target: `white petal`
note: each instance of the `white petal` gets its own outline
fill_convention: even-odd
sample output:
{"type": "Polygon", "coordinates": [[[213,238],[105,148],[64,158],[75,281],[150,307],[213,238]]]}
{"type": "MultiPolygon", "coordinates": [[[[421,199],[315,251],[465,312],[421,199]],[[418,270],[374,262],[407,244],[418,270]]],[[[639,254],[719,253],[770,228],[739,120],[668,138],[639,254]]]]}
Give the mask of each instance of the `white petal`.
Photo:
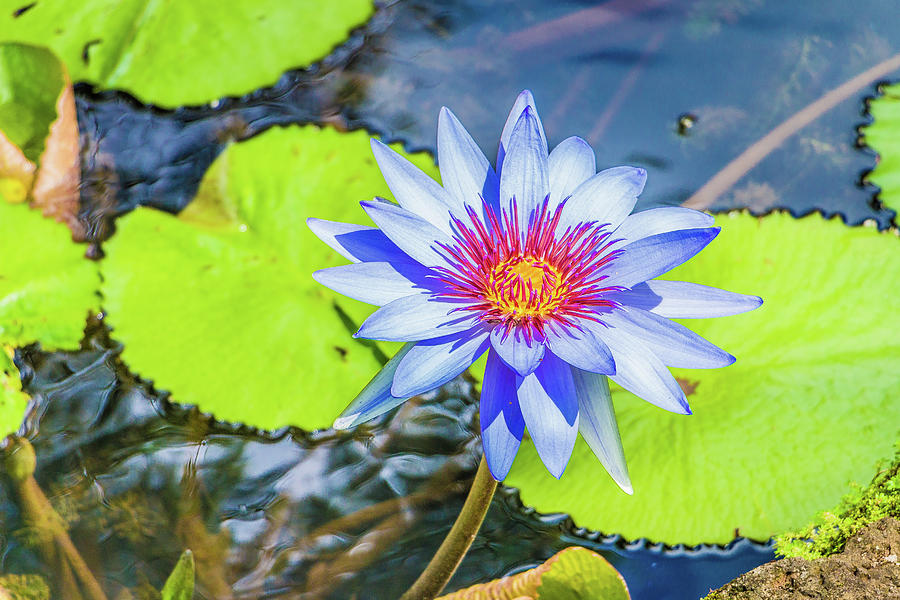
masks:
{"type": "Polygon", "coordinates": [[[627,468],[622,444],[606,376],[581,370],[573,367],[572,374],[579,404],[579,431],[598,459],[613,479],[626,494],[632,494],[633,490],[627,468]]]}
{"type": "Polygon", "coordinates": [[[612,237],[624,240],[625,244],[653,235],[678,230],[711,227],[714,222],[714,218],[706,213],[683,207],[663,207],[643,211],[629,215],[616,230],[612,237]]]}
{"type": "Polygon", "coordinates": [[[360,203],[369,216],[389,239],[405,253],[419,263],[429,267],[452,267],[441,252],[439,244],[454,245],[453,240],[444,232],[415,214],[387,201],[377,199],[360,203]]]}
{"type": "Polygon", "coordinates": [[[462,205],[436,182],[408,160],[378,140],[372,139],[371,144],[373,153],[387,184],[400,206],[416,214],[447,233],[452,234],[450,223],[451,211],[455,210],[457,214],[462,213],[462,205]]]}
{"type": "Polygon", "coordinates": [[[445,107],[440,110],[438,125],[438,159],[441,176],[444,188],[462,204],[473,208],[477,214],[482,215],[482,196],[489,205],[497,208],[498,179],[493,169],[478,146],[452,112],[445,107]]]}
{"type": "Polygon", "coordinates": [[[666,365],[678,368],[721,368],[732,364],[736,360],[733,356],[681,325],[642,309],[630,307],[623,307],[603,315],[604,322],[613,327],[622,329],[632,336],[636,337],[666,365]]]}
{"type": "Polygon", "coordinates": [[[629,290],[617,293],[615,299],[626,305],[638,307],[668,318],[709,318],[735,315],[756,309],[763,303],[759,296],[746,295],[688,282],[661,280],[652,280],[638,285],[629,290]]]}
{"type": "MultiPolygon", "coordinates": [[[[534,111],[534,115],[538,117],[538,122],[540,123],[539,115],[531,92],[528,90],[523,90],[518,96],[509,114],[501,134],[497,157],[496,170],[499,178],[502,172],[502,166],[509,144],[509,140],[513,130],[519,118],[526,107],[530,107],[534,111]]],[[[540,134],[543,140],[543,145],[546,150],[547,144],[542,125],[540,126],[540,134]]]]}
{"type": "Polygon", "coordinates": [[[646,181],[646,170],[638,168],[624,166],[611,168],[601,171],[577,187],[568,200],[558,229],[564,229],[582,222],[593,221],[599,224],[609,224],[611,229],[617,227],[632,211],[646,181]]]}
{"type": "Polygon", "coordinates": [[[527,231],[531,214],[538,210],[549,191],[549,171],[547,151],[543,140],[540,135],[540,123],[528,106],[523,112],[511,134],[500,182],[500,202],[503,207],[511,206],[511,201],[515,199],[519,220],[519,225],[522,231],[527,231]]]}
{"type": "Polygon", "coordinates": [[[612,351],[616,366],[616,375],[609,377],[616,383],[641,398],[663,409],[680,414],[691,414],[683,390],[659,358],[636,338],[625,333],[620,328],[603,338],[612,351]]]}
{"type": "Polygon", "coordinates": [[[383,306],[370,315],[363,323],[354,337],[391,341],[415,341],[436,338],[470,329],[476,320],[469,311],[459,311],[460,303],[442,301],[436,298],[430,293],[417,293],[393,301],[383,306]]]}
{"type": "Polygon", "coordinates": [[[581,138],[573,136],[562,141],[550,152],[548,160],[549,164],[550,208],[555,208],[558,203],[572,194],[576,188],[596,173],[595,156],[591,146],[581,138]]]}
{"type": "Polygon", "coordinates": [[[319,283],[341,294],[360,301],[381,306],[403,297],[411,295],[425,289],[424,285],[431,270],[414,263],[405,263],[393,264],[386,262],[363,262],[320,270],[313,273],[313,278],[319,283]]]}
{"type": "Polygon", "coordinates": [[[451,380],[477,360],[489,347],[489,331],[479,326],[464,332],[417,343],[402,360],[395,374],[391,392],[394,397],[407,397],[426,392],[451,380]]]}

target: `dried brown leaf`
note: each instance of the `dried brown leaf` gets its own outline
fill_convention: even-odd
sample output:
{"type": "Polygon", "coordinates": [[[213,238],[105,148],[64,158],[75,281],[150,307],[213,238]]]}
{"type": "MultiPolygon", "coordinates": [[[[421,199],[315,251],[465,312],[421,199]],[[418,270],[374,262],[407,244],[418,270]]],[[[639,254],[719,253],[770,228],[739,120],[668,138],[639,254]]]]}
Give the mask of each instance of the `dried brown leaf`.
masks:
{"type": "Polygon", "coordinates": [[[85,238],[84,224],[78,219],[80,174],[79,137],[73,88],[67,73],[64,73],[65,84],[57,102],[57,118],[51,125],[32,192],[32,207],[40,210],[44,216],[50,217],[67,225],[72,232],[73,239],[82,242],[85,238]]]}

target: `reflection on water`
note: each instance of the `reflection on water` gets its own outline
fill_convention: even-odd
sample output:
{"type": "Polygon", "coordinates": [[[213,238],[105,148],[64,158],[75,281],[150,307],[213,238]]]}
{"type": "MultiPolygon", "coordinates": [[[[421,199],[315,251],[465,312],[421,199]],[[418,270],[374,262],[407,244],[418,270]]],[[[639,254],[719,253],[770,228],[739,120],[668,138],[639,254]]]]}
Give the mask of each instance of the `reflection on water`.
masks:
{"type": "MultiPolygon", "coordinates": [[[[197,563],[198,598],[346,598],[394,600],[413,581],[449,529],[461,505],[479,458],[476,409],[470,384],[462,378],[351,433],[284,431],[266,434],[240,427],[216,423],[195,411],[167,403],[165,396],[130,375],[117,360],[118,350],[102,326],[94,322],[81,352],[47,354],[34,347],[19,352],[18,362],[35,403],[26,427],[37,454],[37,480],[68,527],[70,536],[110,599],[124,587],[152,586],[159,589],[184,548],[192,549],[197,563]]],[[[729,548],[670,549],[577,531],[565,516],[541,516],[521,508],[513,490],[504,490],[495,500],[479,536],[451,586],[459,587],[536,565],[567,545],[580,544],[600,551],[623,573],[636,600],[691,599],[773,557],[769,546],[741,540],[729,548]]],[[[7,479],[0,486],[0,531],[13,532],[0,545],[0,571],[54,574],[26,534],[7,479]]]]}
{"type": "MultiPolygon", "coordinates": [[[[606,2],[521,0],[411,0],[386,3],[371,21],[335,53],[310,69],[285,74],[273,87],[209,106],[162,112],[141,106],[122,93],[92,94],[86,86],[78,87],[78,115],[85,142],[85,198],[96,238],[107,234],[100,218],[144,203],[176,212],[190,200],[205,169],[229,140],[247,138],[270,126],[293,123],[329,123],[341,128],[365,128],[416,149],[433,149],[438,108],[450,105],[491,158],[508,108],[521,88],[533,89],[552,144],[574,133],[586,137],[598,150],[598,165],[631,164],[647,167],[651,173],[643,203],[679,204],[748,146],[825,93],[900,50],[900,13],[893,2],[828,0],[611,0],[606,2]],[[692,115],[690,131],[684,131],[682,115],[692,115]]],[[[793,136],[720,198],[715,208],[749,207],[757,213],[784,206],[799,214],[818,208],[828,214],[841,213],[853,225],[870,218],[887,227],[894,215],[873,201],[873,188],[859,186],[854,177],[875,165],[871,152],[857,150],[855,126],[862,121],[863,99],[874,86],[845,101],[793,136]]]]}

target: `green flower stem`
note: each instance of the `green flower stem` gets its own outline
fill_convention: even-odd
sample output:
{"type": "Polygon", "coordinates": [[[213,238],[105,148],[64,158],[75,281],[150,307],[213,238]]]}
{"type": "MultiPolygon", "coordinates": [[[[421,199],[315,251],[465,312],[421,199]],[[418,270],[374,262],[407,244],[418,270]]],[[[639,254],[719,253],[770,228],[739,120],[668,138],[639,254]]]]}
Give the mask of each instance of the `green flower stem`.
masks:
{"type": "Polygon", "coordinates": [[[443,589],[449,581],[474,540],[486,514],[498,484],[490,473],[485,458],[482,457],[471,488],[459,516],[429,564],[410,589],[399,600],[433,600],[443,589]]]}

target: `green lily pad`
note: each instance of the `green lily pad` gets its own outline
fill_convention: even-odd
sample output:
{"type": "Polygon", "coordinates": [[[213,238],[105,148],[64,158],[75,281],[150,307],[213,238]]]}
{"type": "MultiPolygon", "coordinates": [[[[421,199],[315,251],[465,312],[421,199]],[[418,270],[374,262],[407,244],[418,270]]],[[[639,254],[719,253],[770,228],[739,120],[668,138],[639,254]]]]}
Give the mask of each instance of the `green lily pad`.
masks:
{"type": "Polygon", "coordinates": [[[865,143],[878,152],[879,156],[877,165],[867,178],[881,188],[880,199],[888,207],[896,211],[900,210],[900,83],[884,87],[883,94],[872,101],[869,110],[875,122],[863,129],[865,143]]]}
{"type": "Polygon", "coordinates": [[[542,600],[629,600],[630,596],[624,580],[614,567],[600,555],[585,548],[570,547],[555,555],[557,559],[542,577],[536,598],[542,600]]]}
{"type": "Polygon", "coordinates": [[[51,125],[57,118],[56,103],[65,82],[63,69],[57,58],[49,50],[21,44],[0,44],[0,132],[21,151],[28,160],[37,163],[43,150],[51,125]]]}
{"type": "MultiPolygon", "coordinates": [[[[178,217],[141,207],[118,221],[118,231],[105,248],[103,295],[115,336],[125,344],[123,359],[137,372],[173,394],[174,401],[195,404],[219,418],[269,429],[292,425],[310,429],[326,427],[378,371],[385,352],[391,354],[398,346],[353,340],[351,333],[375,308],[338,295],[317,284],[310,275],[313,271],[347,262],[313,235],[304,221],[311,216],[346,222],[368,222],[357,201],[390,195],[363,132],[345,133],[310,126],[274,129],[248,141],[232,145],[211,166],[193,203],[178,217]]],[[[410,158],[433,176],[437,171],[430,156],[421,155],[410,158]]]]}
{"type": "Polygon", "coordinates": [[[482,584],[478,584],[441,597],[437,600],[629,600],[630,596],[624,580],[614,567],[599,554],[582,547],[569,547],[559,552],[537,567],[508,577],[482,584]]]}
{"type": "Polygon", "coordinates": [[[233,0],[225,4],[216,0],[196,0],[189,2],[149,2],[145,0],[41,0],[35,3],[20,0],[22,11],[7,2],[0,18],[0,41],[16,41],[45,45],[55,50],[69,68],[73,81],[88,81],[103,89],[124,89],[145,102],[167,107],[203,103],[226,96],[237,96],[274,83],[284,71],[308,65],[323,56],[345,39],[351,29],[364,23],[373,12],[372,0],[295,1],[265,0],[233,0]]]}
{"type": "Polygon", "coordinates": [[[523,502],[544,512],[568,512],[578,525],[635,539],[643,537],[672,544],[725,543],[738,534],[759,540],[806,524],[818,510],[837,504],[850,482],[869,482],[876,460],[889,454],[900,433],[900,404],[897,400],[897,366],[900,362],[900,242],[895,235],[868,228],[850,228],[814,215],[798,220],[781,213],[759,219],[746,215],[723,215],[716,219],[723,229],[715,243],[666,278],[691,281],[764,297],[762,308],[733,317],[681,322],[738,357],[735,366],[716,370],[673,370],[687,391],[694,415],[680,416],[663,411],[618,388],[612,392],[635,495],[622,494],[581,440],[560,482],[548,475],[530,443],[524,443],[505,483],[520,488],[523,502]]]}
{"type": "Polygon", "coordinates": [[[28,399],[20,390],[18,372],[9,358],[12,348],[39,341],[45,349],[76,348],[81,339],[86,317],[91,309],[95,311],[100,301],[96,293],[99,286],[99,276],[95,264],[84,258],[84,247],[72,243],[69,232],[64,226],[47,219],[24,205],[12,205],[0,199],[0,438],[18,429],[28,399]]]}

